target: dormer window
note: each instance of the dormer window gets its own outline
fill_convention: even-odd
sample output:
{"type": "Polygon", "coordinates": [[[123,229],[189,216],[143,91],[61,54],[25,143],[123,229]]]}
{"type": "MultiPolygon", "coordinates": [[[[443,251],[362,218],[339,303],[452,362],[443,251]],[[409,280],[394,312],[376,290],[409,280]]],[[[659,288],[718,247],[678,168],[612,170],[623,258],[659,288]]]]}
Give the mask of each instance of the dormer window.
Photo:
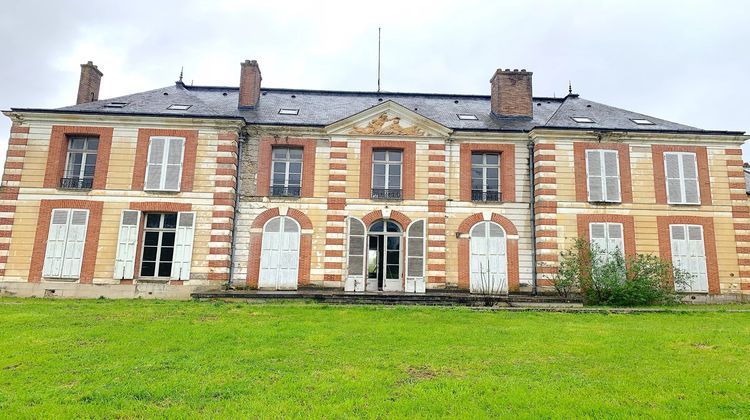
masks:
{"type": "Polygon", "coordinates": [[[595,123],[595,121],[588,117],[571,117],[571,119],[577,123],[595,123]]]}
{"type": "Polygon", "coordinates": [[[176,104],[172,104],[166,109],[171,110],[177,110],[184,111],[189,109],[193,105],[176,104]]]}
{"type": "Polygon", "coordinates": [[[128,104],[124,102],[111,102],[107,104],[106,103],[105,108],[122,108],[126,106],[128,104]]]}
{"type": "Polygon", "coordinates": [[[456,114],[459,120],[478,120],[477,116],[473,114],[456,114]]]}
{"type": "Polygon", "coordinates": [[[278,114],[285,115],[298,115],[299,113],[299,109],[284,108],[280,108],[282,109],[279,109],[278,114]]]}

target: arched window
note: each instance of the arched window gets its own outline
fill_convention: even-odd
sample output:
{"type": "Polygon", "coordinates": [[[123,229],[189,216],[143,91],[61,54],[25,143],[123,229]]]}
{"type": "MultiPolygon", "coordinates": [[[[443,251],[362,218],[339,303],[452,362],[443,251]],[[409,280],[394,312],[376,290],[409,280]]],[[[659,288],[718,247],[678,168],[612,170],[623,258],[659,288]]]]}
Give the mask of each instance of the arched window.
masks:
{"type": "Polygon", "coordinates": [[[495,222],[484,221],[476,224],[470,231],[470,288],[472,293],[493,294],[505,293],[508,289],[506,245],[506,234],[503,228],[495,222]]]}
{"type": "Polygon", "coordinates": [[[369,232],[373,234],[384,233],[390,233],[401,232],[401,227],[396,223],[392,221],[388,220],[380,220],[373,223],[370,227],[369,232]]]}
{"type": "Polygon", "coordinates": [[[270,219],[265,225],[263,231],[260,270],[260,276],[258,280],[258,287],[279,290],[293,290],[297,288],[300,240],[300,228],[297,222],[290,217],[280,216],[270,219]]]}

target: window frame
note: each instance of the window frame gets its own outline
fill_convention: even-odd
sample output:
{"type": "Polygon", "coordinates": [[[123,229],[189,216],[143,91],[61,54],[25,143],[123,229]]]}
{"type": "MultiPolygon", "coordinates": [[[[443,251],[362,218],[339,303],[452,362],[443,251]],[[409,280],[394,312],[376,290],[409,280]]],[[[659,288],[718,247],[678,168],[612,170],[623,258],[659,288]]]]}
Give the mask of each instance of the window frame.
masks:
{"type": "Polygon", "coordinates": [[[47,240],[45,243],[45,250],[42,256],[42,278],[48,279],[68,281],[80,281],[81,279],[86,251],[86,245],[91,217],[91,210],[87,208],[53,207],[50,211],[49,223],[47,227],[47,240]],[[46,264],[48,250],[46,245],[49,241],[49,237],[52,230],[55,225],[54,220],[55,211],[64,211],[67,213],[65,227],[65,238],[62,242],[61,259],[61,265],[65,266],[67,250],[70,245],[69,236],[72,224],[74,212],[80,211],[85,213],[85,222],[83,225],[80,264],[77,275],[63,275],[64,268],[61,266],[59,275],[44,276],[44,268],[46,264]]]}
{"type": "Polygon", "coordinates": [[[701,195],[700,174],[698,166],[698,156],[696,152],[682,151],[665,151],[662,158],[663,162],[665,191],[667,204],[674,205],[701,205],[701,195]],[[683,157],[685,155],[692,155],[694,164],[697,200],[696,202],[688,202],[686,192],[687,179],[685,176],[683,157]],[[680,191],[683,201],[675,201],[670,197],[669,190],[669,179],[678,179],[680,182],[680,191]],[[679,178],[670,178],[667,166],[667,155],[677,155],[679,178]]]}
{"type": "Polygon", "coordinates": [[[144,191],[163,192],[178,192],[182,191],[182,179],[185,163],[185,158],[187,142],[187,138],[178,136],[164,136],[159,135],[155,136],[150,136],[148,140],[148,146],[146,158],[146,168],[144,176],[144,191]],[[150,161],[153,144],[153,139],[160,139],[164,140],[163,161],[159,164],[162,168],[160,175],[159,188],[149,188],[149,168],[152,164],[150,161]],[[168,166],[177,164],[170,164],[168,155],[171,141],[181,140],[181,151],[178,176],[175,189],[170,189],[166,188],[166,179],[168,166]]]}
{"type": "MultiPolygon", "coordinates": [[[[696,293],[709,293],[710,289],[709,280],[709,267],[708,252],[706,246],[706,238],[705,229],[702,224],[686,223],[670,223],[668,226],[668,231],[670,247],[670,254],[672,263],[675,268],[680,268],[694,277],[691,281],[690,290],[684,290],[678,289],[675,283],[675,289],[677,292],[696,293]],[[679,227],[684,229],[685,239],[682,240],[686,242],[689,254],[690,241],[698,241],[690,239],[690,228],[699,228],[701,237],[700,241],[703,249],[702,261],[705,271],[705,279],[699,279],[697,275],[682,267],[676,267],[674,250],[675,246],[675,239],[673,236],[673,227],[679,227]],[[693,290],[691,287],[702,280],[706,286],[705,290],[693,290]]],[[[684,258],[698,258],[693,256],[688,255],[684,258]]]]}
{"type": "Polygon", "coordinates": [[[593,230],[594,225],[603,225],[605,234],[606,248],[602,250],[604,253],[605,258],[609,258],[614,250],[609,249],[610,247],[610,241],[612,240],[609,229],[610,225],[615,225],[619,226],[620,232],[620,238],[621,246],[619,249],[621,254],[624,259],[626,255],[625,248],[625,225],[621,222],[602,222],[592,221],[588,223],[589,235],[589,243],[593,243],[594,239],[593,230]]]}
{"type": "MultiPolygon", "coordinates": [[[[398,191],[399,191],[399,199],[403,199],[403,194],[404,160],[405,154],[403,149],[393,148],[373,148],[371,158],[371,178],[370,180],[371,190],[398,191]],[[383,175],[384,181],[382,187],[375,187],[375,179],[382,175],[376,175],[375,169],[376,165],[385,165],[385,171],[383,175]],[[399,170],[398,179],[399,181],[397,189],[390,185],[391,169],[392,166],[398,166],[399,170]],[[399,154],[399,161],[390,161],[390,155],[393,151],[399,154]],[[375,156],[380,152],[385,152],[385,160],[377,160],[375,156]]],[[[371,198],[375,198],[373,193],[371,198]]]]}
{"type": "Polygon", "coordinates": [[[501,179],[502,177],[502,153],[495,151],[479,151],[471,151],[471,169],[470,167],[471,179],[472,201],[493,202],[498,202],[502,201],[501,179]],[[479,191],[474,188],[474,171],[475,167],[482,170],[481,180],[482,184],[481,195],[481,199],[475,199],[475,191],[479,191]],[[487,173],[487,169],[497,169],[497,182],[495,190],[488,190],[487,173]],[[497,164],[487,163],[487,155],[492,155],[497,156],[497,164]],[[482,163],[475,164],[473,159],[475,155],[482,155],[482,163]],[[494,200],[489,198],[487,194],[489,192],[494,192],[497,194],[494,200]]]}
{"type": "Polygon", "coordinates": [[[300,197],[302,188],[302,180],[304,172],[304,147],[280,145],[275,145],[271,147],[271,160],[269,182],[269,196],[276,197],[300,197]],[[299,185],[290,185],[289,180],[291,174],[290,169],[292,163],[300,163],[299,181],[299,185]],[[278,185],[274,183],[274,179],[276,163],[284,163],[284,181],[283,185],[278,185]],[[281,194],[274,194],[275,188],[282,188],[287,192],[292,188],[297,188],[296,194],[289,193],[281,194]],[[286,150],[286,156],[277,160],[275,153],[278,150],[286,150]],[[300,150],[300,156],[297,160],[291,157],[291,150],[300,150]]]}
{"type": "Polygon", "coordinates": [[[142,222],[142,234],[140,240],[140,254],[137,278],[144,279],[165,280],[169,280],[171,277],[172,268],[175,262],[174,257],[175,246],[177,241],[177,234],[179,218],[179,212],[141,212],[142,222]],[[158,232],[157,251],[154,262],[154,276],[149,276],[143,275],[144,254],[146,246],[146,235],[150,232],[158,232]],[[172,246],[173,252],[172,259],[170,263],[170,273],[165,276],[159,276],[159,265],[165,261],[160,261],[161,256],[163,233],[170,232],[174,233],[174,241],[172,246]],[[160,223],[158,228],[148,228],[147,223],[148,215],[154,215],[156,214],[160,215],[160,223]],[[170,215],[175,214],[175,228],[164,228],[165,215],[170,215]]]}
{"type": "Polygon", "coordinates": [[[622,203],[623,199],[623,193],[622,178],[620,168],[620,155],[618,150],[596,148],[598,149],[587,149],[584,151],[587,194],[587,201],[590,203],[622,203]],[[601,175],[597,176],[601,178],[602,186],[602,200],[593,200],[591,196],[591,178],[592,176],[589,172],[589,154],[596,153],[600,155],[600,165],[601,175]],[[616,200],[610,199],[607,190],[607,178],[611,178],[616,177],[606,175],[605,153],[615,153],[616,169],[616,175],[618,186],[618,197],[616,200]]]}
{"type": "Polygon", "coordinates": [[[94,180],[96,175],[97,161],[99,157],[99,149],[101,144],[101,140],[99,136],[78,135],[66,135],[67,144],[65,165],[61,179],[60,186],[67,189],[92,189],[94,180]],[[81,161],[79,170],[77,175],[73,177],[70,169],[71,163],[71,158],[73,154],[81,154],[81,161]],[[93,172],[92,176],[85,176],[85,170],[87,165],[85,162],[90,155],[94,155],[93,172]],[[84,148],[72,150],[73,141],[81,138],[84,142],[84,148]],[[97,140],[97,146],[94,151],[90,151],[87,146],[91,140],[97,140]],[[71,182],[66,180],[76,180],[71,182]]]}

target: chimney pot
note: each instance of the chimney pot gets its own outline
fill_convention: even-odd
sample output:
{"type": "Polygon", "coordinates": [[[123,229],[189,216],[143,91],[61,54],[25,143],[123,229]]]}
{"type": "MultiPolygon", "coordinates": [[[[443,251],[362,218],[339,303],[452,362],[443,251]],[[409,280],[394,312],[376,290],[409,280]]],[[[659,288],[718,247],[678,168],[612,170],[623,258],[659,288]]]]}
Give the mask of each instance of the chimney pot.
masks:
{"type": "Polygon", "coordinates": [[[497,69],[490,81],[491,85],[491,110],[494,115],[500,117],[522,117],[533,118],[532,95],[532,72],[513,70],[514,71],[497,69]]]}
{"type": "Polygon", "coordinates": [[[241,73],[239,93],[239,101],[238,106],[241,108],[255,107],[258,103],[260,95],[261,83],[262,78],[260,69],[256,60],[246,60],[241,63],[241,73]]]}
{"type": "Polygon", "coordinates": [[[76,104],[79,104],[97,101],[98,99],[101,81],[103,74],[91,60],[86,63],[81,65],[81,71],[77,99],[76,104]]]}

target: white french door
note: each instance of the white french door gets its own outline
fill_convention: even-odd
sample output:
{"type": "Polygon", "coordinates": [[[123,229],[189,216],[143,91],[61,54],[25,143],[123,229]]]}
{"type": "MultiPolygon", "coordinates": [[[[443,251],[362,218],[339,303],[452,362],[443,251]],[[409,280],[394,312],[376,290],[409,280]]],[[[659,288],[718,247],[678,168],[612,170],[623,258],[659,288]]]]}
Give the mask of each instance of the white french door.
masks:
{"type": "Polygon", "coordinates": [[[485,221],[475,224],[470,233],[470,289],[471,293],[492,294],[504,293],[508,291],[507,273],[506,236],[501,226],[493,222],[485,221]]]}
{"type": "Polygon", "coordinates": [[[671,249],[673,266],[679,268],[688,272],[691,276],[687,284],[683,285],[675,284],[676,291],[693,292],[708,292],[707,268],[704,242],[703,229],[702,225],[670,225],[671,249]]]}
{"type": "Polygon", "coordinates": [[[289,217],[282,216],[271,219],[267,222],[264,228],[262,242],[260,273],[258,288],[281,290],[296,290],[297,286],[299,259],[300,228],[296,221],[289,217]]]}

